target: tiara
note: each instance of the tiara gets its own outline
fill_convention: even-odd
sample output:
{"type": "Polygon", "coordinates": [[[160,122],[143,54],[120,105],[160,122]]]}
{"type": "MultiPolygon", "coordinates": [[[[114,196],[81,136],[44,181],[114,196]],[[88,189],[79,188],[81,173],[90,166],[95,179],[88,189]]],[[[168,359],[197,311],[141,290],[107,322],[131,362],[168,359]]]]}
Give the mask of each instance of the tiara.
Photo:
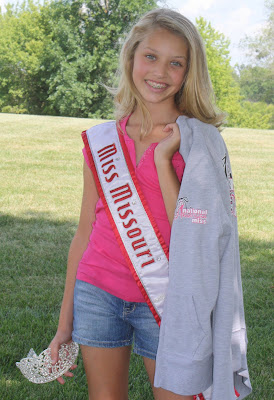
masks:
{"type": "Polygon", "coordinates": [[[16,362],[16,365],[20,370],[25,377],[31,382],[39,384],[49,382],[54,380],[63,375],[74,363],[78,355],[79,349],[79,345],[73,341],[69,344],[62,344],[59,350],[59,359],[57,363],[53,365],[51,358],[51,350],[52,349],[48,348],[42,352],[37,356],[33,349],[30,350],[26,358],[21,359],[20,362],[16,362]]]}

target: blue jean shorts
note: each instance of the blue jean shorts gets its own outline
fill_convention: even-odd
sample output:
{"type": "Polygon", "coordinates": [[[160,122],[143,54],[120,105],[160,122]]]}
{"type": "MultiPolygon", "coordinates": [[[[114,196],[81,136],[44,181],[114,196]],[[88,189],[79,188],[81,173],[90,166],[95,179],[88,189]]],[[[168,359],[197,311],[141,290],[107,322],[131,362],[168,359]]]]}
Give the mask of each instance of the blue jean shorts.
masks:
{"type": "Polygon", "coordinates": [[[77,343],[93,347],[113,348],[133,345],[133,352],[139,355],[155,360],[158,346],[159,336],[159,327],[146,303],[134,302],[128,302],[121,299],[108,293],[103,290],[84,281],[76,280],[74,292],[74,313],[72,339],[77,343]]]}

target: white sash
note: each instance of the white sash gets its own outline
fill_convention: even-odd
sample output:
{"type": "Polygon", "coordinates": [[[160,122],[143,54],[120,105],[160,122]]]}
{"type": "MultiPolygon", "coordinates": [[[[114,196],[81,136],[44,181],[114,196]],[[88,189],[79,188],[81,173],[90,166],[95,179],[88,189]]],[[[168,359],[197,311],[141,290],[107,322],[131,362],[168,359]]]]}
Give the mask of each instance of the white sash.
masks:
{"type": "Polygon", "coordinates": [[[91,128],[87,131],[83,132],[82,136],[92,169],[97,188],[119,245],[131,271],[140,289],[156,320],[160,324],[161,317],[163,310],[163,305],[168,283],[168,249],[151,213],[140,187],[121,131],[118,133],[114,121],[91,128]]]}

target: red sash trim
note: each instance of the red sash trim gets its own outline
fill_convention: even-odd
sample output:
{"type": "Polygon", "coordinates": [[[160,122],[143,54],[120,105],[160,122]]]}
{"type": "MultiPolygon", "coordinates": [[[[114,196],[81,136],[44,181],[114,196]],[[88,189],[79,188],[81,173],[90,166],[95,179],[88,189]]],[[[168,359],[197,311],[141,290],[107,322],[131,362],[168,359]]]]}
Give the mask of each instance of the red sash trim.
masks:
{"type": "Polygon", "coordinates": [[[240,395],[236,389],[237,388],[234,388],[235,392],[235,394],[237,398],[241,396],[240,395]]]}
{"type": "MultiPolygon", "coordinates": [[[[201,393],[197,395],[195,395],[193,396],[193,400],[205,400],[205,399],[202,393],[201,393]]],[[[236,398],[240,397],[240,395],[236,389],[235,387],[234,389],[236,397],[236,398]]]]}
{"type": "MultiPolygon", "coordinates": [[[[125,247],[118,231],[114,220],[110,211],[103,191],[101,185],[100,181],[89,145],[86,131],[82,132],[82,137],[95,181],[98,191],[106,212],[114,233],[117,241],[132,274],[139,288],[155,319],[160,327],[161,319],[154,307],[144,287],[137,274],[125,247]]],[[[124,141],[123,134],[119,130],[119,138],[129,171],[130,173],[135,187],[141,200],[152,226],[163,249],[168,259],[168,248],[158,228],[147,203],[140,187],[127,149],[124,141]]]]}
{"type": "Polygon", "coordinates": [[[201,393],[197,395],[194,395],[193,398],[195,400],[205,400],[203,394],[201,393]]]}

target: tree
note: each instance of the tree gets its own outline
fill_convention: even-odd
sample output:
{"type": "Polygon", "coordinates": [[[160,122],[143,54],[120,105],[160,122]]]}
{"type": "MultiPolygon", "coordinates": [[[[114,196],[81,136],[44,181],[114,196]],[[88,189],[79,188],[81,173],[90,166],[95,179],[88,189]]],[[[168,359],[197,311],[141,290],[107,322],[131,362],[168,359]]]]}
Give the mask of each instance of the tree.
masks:
{"type": "Polygon", "coordinates": [[[249,65],[236,66],[241,93],[248,100],[255,102],[264,102],[268,104],[274,104],[274,43],[273,39],[274,35],[274,0],[265,1],[268,16],[266,23],[259,33],[255,36],[246,36],[244,40],[241,41],[241,46],[245,51],[250,63],[249,65]]]}
{"type": "Polygon", "coordinates": [[[264,26],[259,33],[254,36],[247,36],[240,42],[240,46],[246,51],[246,54],[250,61],[252,65],[260,66],[266,68],[273,68],[274,60],[274,43],[273,39],[274,35],[274,0],[265,0],[265,5],[267,13],[267,18],[266,22],[264,26]]]}
{"type": "Polygon", "coordinates": [[[265,25],[256,36],[246,36],[244,40],[241,41],[241,46],[245,51],[250,63],[247,65],[236,66],[237,70],[237,78],[240,88],[241,95],[246,99],[252,102],[259,102],[257,109],[261,110],[264,108],[265,115],[270,116],[269,121],[269,127],[273,129],[274,127],[274,119],[273,106],[269,107],[274,104],[274,43],[273,39],[274,33],[274,0],[266,0],[265,4],[267,11],[267,19],[265,25]]]}
{"type": "Polygon", "coordinates": [[[222,33],[220,33],[213,28],[210,22],[208,22],[202,17],[196,19],[196,25],[205,43],[208,67],[216,98],[216,102],[219,108],[228,113],[228,126],[235,126],[235,120],[240,104],[241,97],[240,94],[239,89],[233,77],[233,70],[230,64],[229,46],[230,42],[222,33]]]}
{"type": "MultiPolygon", "coordinates": [[[[115,80],[115,74],[117,69],[119,49],[125,33],[141,14],[156,6],[155,0],[86,0],[50,0],[42,5],[29,0],[21,5],[9,6],[5,14],[0,14],[0,112],[18,112],[85,117],[112,118],[112,100],[104,85],[112,85],[115,80]]],[[[201,17],[197,21],[197,26],[205,42],[209,69],[216,96],[217,105],[228,114],[228,126],[254,127],[254,114],[258,125],[266,127],[272,109],[260,101],[269,101],[269,97],[261,97],[262,87],[266,96],[271,96],[270,82],[254,81],[250,86],[248,77],[256,72],[258,77],[264,76],[261,69],[241,71],[242,81],[246,80],[245,98],[251,99],[250,90],[257,94],[256,100],[261,102],[257,105],[251,105],[247,102],[243,102],[243,97],[240,93],[239,84],[233,77],[233,71],[230,65],[229,48],[229,41],[201,17]]],[[[256,68],[264,68],[260,65],[256,68]]]]}
{"type": "Polygon", "coordinates": [[[0,110],[10,112],[29,112],[34,113],[39,110],[39,100],[37,96],[36,75],[40,68],[40,61],[46,39],[41,26],[41,18],[38,7],[31,0],[15,9],[8,4],[6,14],[0,14],[0,110]]]}
{"type": "Polygon", "coordinates": [[[243,96],[247,100],[254,102],[264,102],[268,104],[274,104],[274,74],[272,68],[265,68],[260,66],[244,65],[236,66],[237,70],[237,75],[236,79],[238,80],[240,87],[240,91],[243,96]]]}
{"type": "Polygon", "coordinates": [[[119,48],[123,34],[140,15],[156,6],[154,0],[96,0],[83,1],[77,0],[53,0],[48,3],[34,5],[31,0],[15,7],[8,7],[8,11],[0,17],[0,108],[5,111],[37,113],[83,117],[102,117],[107,118],[112,115],[112,99],[103,85],[112,83],[118,64],[118,58],[119,48]]]}
{"type": "Polygon", "coordinates": [[[154,1],[136,0],[132,3],[128,0],[103,0],[79,1],[63,0],[62,2],[52,1],[49,6],[41,12],[44,17],[51,36],[51,42],[47,45],[42,60],[43,70],[41,77],[48,87],[48,95],[44,108],[44,113],[48,114],[103,118],[109,118],[113,116],[113,106],[111,96],[105,88],[104,84],[112,85],[118,65],[119,48],[123,34],[134,21],[142,14],[156,5],[154,1]]]}
{"type": "Polygon", "coordinates": [[[235,73],[230,65],[229,44],[229,40],[225,36],[214,29],[211,24],[202,18],[198,18],[196,22],[197,27],[205,43],[207,57],[208,67],[210,75],[216,98],[216,102],[219,108],[228,114],[227,125],[237,127],[269,129],[271,126],[271,122],[273,110],[273,106],[267,106],[264,102],[254,103],[247,101],[240,91],[239,81],[235,77],[235,73]]]}

